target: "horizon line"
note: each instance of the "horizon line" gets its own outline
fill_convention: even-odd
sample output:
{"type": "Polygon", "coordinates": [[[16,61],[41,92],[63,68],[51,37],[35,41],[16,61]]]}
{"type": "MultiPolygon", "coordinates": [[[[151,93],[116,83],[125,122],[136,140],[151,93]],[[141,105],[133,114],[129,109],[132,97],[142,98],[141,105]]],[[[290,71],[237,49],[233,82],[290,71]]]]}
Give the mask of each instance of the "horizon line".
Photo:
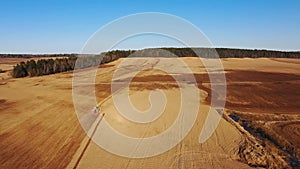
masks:
{"type": "MultiPolygon", "coordinates": [[[[164,46],[160,47],[156,47],[140,48],[120,48],[107,51],[103,51],[96,54],[102,54],[100,53],[106,52],[118,50],[142,50],[147,49],[172,48],[203,48],[222,49],[228,49],[245,50],[264,50],[268,51],[285,52],[300,52],[300,49],[291,49],[287,50],[277,49],[259,48],[237,47],[227,47],[223,46],[209,47],[187,47],[175,46],[173,47],[169,46],[165,47],[164,46]]],[[[93,53],[89,53],[71,52],[56,52],[58,53],[51,52],[43,53],[45,52],[38,53],[32,52],[34,53],[23,53],[19,52],[11,53],[2,53],[1,51],[0,55],[6,55],[4,54],[13,55],[22,55],[20,54],[29,55],[64,55],[62,54],[70,55],[91,54],[93,53]]]]}

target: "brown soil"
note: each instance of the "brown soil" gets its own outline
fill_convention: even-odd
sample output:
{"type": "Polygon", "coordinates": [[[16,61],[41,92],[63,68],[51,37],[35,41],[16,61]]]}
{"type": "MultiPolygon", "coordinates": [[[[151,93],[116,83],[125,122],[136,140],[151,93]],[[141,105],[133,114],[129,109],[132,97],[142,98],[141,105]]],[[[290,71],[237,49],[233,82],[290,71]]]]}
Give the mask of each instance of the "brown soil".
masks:
{"type": "MultiPolygon", "coordinates": [[[[77,154],[83,142],[85,135],[74,112],[72,97],[72,72],[58,74],[39,77],[16,79],[0,79],[0,150],[0,168],[67,168],[73,160],[77,160],[77,154]]],[[[226,71],[227,85],[227,94],[226,109],[235,113],[241,120],[256,121],[255,125],[266,131],[270,131],[269,135],[278,140],[274,142],[266,140],[267,144],[274,144],[275,148],[260,150],[270,152],[275,151],[277,142],[285,144],[277,146],[276,152],[279,152],[278,148],[287,149],[284,145],[293,146],[289,148],[299,157],[300,138],[299,133],[299,125],[300,95],[299,91],[300,83],[299,61],[295,59],[246,59],[221,59],[226,71]]],[[[158,168],[171,164],[171,166],[183,159],[188,161],[197,157],[193,156],[202,152],[203,159],[194,160],[194,167],[202,166],[211,167],[211,165],[227,167],[248,167],[237,160],[241,160],[238,151],[240,147],[247,147],[244,152],[252,151],[253,145],[246,144],[244,134],[237,130],[230,124],[223,120],[216,133],[210,141],[200,146],[192,141],[198,137],[202,124],[199,118],[199,123],[187,137],[184,142],[167,153],[147,161],[126,159],[109,154],[95,144],[91,143],[80,164],[81,168],[90,167],[113,167],[118,168],[127,166],[131,168],[135,167],[139,168],[146,165],[158,168]],[[184,146],[187,151],[192,151],[193,155],[180,153],[180,146],[184,146]],[[103,159],[90,159],[95,153],[101,155],[103,159]],[[235,133],[230,135],[227,133],[235,133]]],[[[135,77],[130,87],[131,92],[136,93],[138,98],[148,94],[150,90],[161,89],[170,92],[177,92],[178,86],[172,77],[162,72],[148,70],[135,77]]],[[[196,78],[198,87],[206,100],[202,103],[206,106],[202,111],[207,112],[210,99],[210,86],[209,79],[204,67],[197,58],[180,58],[192,68],[194,74],[175,75],[182,81],[189,81],[192,75],[196,78]]],[[[123,59],[121,59],[102,66],[98,69],[95,87],[97,100],[101,101],[111,95],[111,80],[116,67],[123,59]]],[[[155,130],[149,131],[148,136],[164,131],[161,127],[170,125],[175,116],[171,116],[167,122],[161,121],[157,123],[155,130]]],[[[119,129],[114,117],[118,114],[111,113],[107,118],[110,122],[115,123],[120,131],[135,136],[139,136],[139,131],[131,132],[119,124],[119,129]]],[[[15,59],[10,60],[0,60],[4,64],[12,69],[12,64],[21,60],[15,59]]],[[[147,108],[148,102],[140,99],[140,103],[135,103],[137,108],[147,108]]],[[[255,155],[247,159],[253,158],[251,164],[255,165],[255,155]]],[[[126,81],[124,77],[119,83],[126,81]]],[[[280,153],[273,154],[280,156],[280,153]]],[[[261,164],[264,164],[262,159],[261,164]]]]}

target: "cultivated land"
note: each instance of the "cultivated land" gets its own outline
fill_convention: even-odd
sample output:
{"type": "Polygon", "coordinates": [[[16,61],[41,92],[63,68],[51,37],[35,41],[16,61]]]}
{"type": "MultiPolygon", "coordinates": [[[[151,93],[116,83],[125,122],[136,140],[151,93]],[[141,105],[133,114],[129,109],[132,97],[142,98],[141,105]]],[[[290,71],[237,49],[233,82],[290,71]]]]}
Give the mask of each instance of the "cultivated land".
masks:
{"type": "MultiPolygon", "coordinates": [[[[105,151],[87,138],[77,119],[73,105],[72,94],[72,72],[61,73],[52,75],[38,77],[15,79],[11,79],[7,77],[0,79],[0,168],[132,168],[248,168],[252,166],[269,167],[282,167],[297,166],[297,159],[300,155],[300,111],[300,80],[299,59],[269,59],[265,58],[253,59],[246,58],[238,59],[221,59],[226,72],[227,84],[227,93],[226,112],[213,135],[203,144],[198,144],[198,138],[209,109],[210,95],[210,83],[205,69],[198,58],[188,57],[179,59],[187,64],[192,70],[197,82],[201,100],[201,104],[196,122],[191,131],[182,142],[170,150],[160,155],[142,159],[133,159],[117,156],[105,151]]],[[[161,71],[151,69],[151,65],[159,63],[169,65],[174,58],[125,58],[109,63],[98,68],[96,82],[96,95],[98,103],[107,100],[101,104],[102,111],[106,113],[104,117],[115,129],[124,134],[134,137],[149,137],[165,131],[175,120],[178,114],[178,106],[180,102],[179,88],[172,77],[161,71]],[[110,83],[114,72],[120,63],[127,59],[132,59],[133,66],[141,66],[146,65],[150,68],[137,74],[130,86],[130,98],[137,109],[144,110],[149,109],[148,95],[151,90],[160,89],[164,91],[169,101],[163,115],[157,120],[146,125],[135,124],[123,118],[116,109],[111,98],[110,83]]],[[[96,128],[96,135],[101,133],[101,129],[96,128]]],[[[185,75],[176,75],[180,78],[185,79],[185,75]]]]}

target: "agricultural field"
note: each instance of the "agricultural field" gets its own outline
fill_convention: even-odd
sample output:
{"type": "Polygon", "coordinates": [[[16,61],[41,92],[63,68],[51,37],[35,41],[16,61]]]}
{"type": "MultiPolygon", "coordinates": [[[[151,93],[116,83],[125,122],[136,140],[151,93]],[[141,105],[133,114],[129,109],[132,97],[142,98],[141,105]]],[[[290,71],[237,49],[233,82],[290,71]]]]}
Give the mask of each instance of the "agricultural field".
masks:
{"type": "MultiPolygon", "coordinates": [[[[12,78],[7,74],[20,59],[0,59],[0,69],[7,71],[0,74],[0,129],[0,168],[145,168],[145,165],[149,168],[250,168],[254,167],[271,168],[285,168],[299,167],[300,151],[300,89],[300,80],[299,59],[267,58],[225,58],[221,59],[225,71],[227,91],[226,103],[223,115],[217,128],[211,137],[204,143],[198,143],[199,135],[209,111],[211,98],[210,94],[211,86],[206,69],[199,58],[191,57],[182,58],[121,58],[117,60],[100,66],[97,70],[95,84],[85,84],[94,87],[96,99],[105,115],[103,119],[121,133],[128,136],[142,138],[154,136],[167,130],[177,118],[180,101],[180,88],[173,77],[164,71],[153,69],[154,65],[169,66],[177,67],[175,60],[183,61],[190,69],[197,82],[196,86],[200,97],[200,105],[195,123],[191,130],[183,140],[170,150],[156,156],[145,158],[127,158],[110,153],[97,145],[96,136],[106,132],[102,128],[97,126],[93,129],[95,133],[95,138],[87,137],[81,125],[75,112],[72,93],[72,87],[73,71],[35,77],[12,78]],[[136,124],[126,119],[120,115],[111,96],[120,94],[111,92],[111,84],[114,73],[125,60],[129,70],[139,66],[148,68],[135,75],[129,87],[129,96],[134,106],[140,110],[146,110],[151,106],[148,99],[150,92],[156,90],[163,91],[168,101],[163,113],[158,119],[148,124],[136,124]]],[[[183,82],[188,81],[187,74],[175,74],[183,82]]],[[[118,84],[126,81],[127,76],[125,72],[119,79],[118,84]]],[[[83,77],[91,70],[86,69],[78,74],[83,77]]],[[[142,150],[146,152],[151,150],[142,150]]]]}

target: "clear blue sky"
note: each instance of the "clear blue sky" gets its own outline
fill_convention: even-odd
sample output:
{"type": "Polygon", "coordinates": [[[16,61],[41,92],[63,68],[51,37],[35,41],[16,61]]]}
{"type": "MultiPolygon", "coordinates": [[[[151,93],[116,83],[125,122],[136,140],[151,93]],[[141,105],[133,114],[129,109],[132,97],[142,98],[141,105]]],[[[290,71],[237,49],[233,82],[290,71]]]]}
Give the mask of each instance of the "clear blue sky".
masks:
{"type": "Polygon", "coordinates": [[[215,46],[220,47],[251,48],[285,50],[300,50],[300,1],[294,0],[277,1],[277,0],[245,0],[236,1],[232,0],[208,1],[178,1],[174,0],[166,1],[112,1],[68,0],[21,0],[17,1],[11,0],[2,0],[0,4],[0,53],[78,53],[91,35],[98,29],[111,21],[123,16],[135,13],[148,12],[159,12],[172,14],[184,18],[197,26],[205,33],[215,46]]]}

